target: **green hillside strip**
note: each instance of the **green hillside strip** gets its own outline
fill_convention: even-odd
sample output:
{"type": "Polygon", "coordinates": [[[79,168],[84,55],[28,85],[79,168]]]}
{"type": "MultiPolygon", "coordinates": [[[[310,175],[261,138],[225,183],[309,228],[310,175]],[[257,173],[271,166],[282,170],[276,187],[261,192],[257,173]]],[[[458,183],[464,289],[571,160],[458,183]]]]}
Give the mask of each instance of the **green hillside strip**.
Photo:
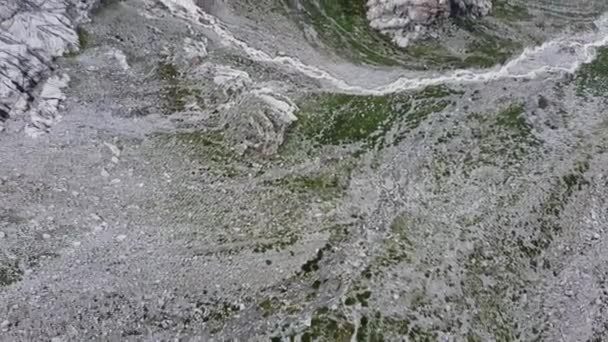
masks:
{"type": "MultiPolygon", "coordinates": [[[[339,54],[356,62],[374,65],[398,65],[417,69],[430,67],[447,68],[488,67],[504,62],[517,51],[521,49],[521,45],[509,39],[503,39],[496,28],[487,27],[486,22],[454,18],[454,25],[450,28],[465,31],[471,41],[467,51],[456,51],[446,48],[439,39],[428,39],[415,42],[406,48],[400,48],[386,36],[370,27],[366,17],[366,0],[282,0],[291,11],[297,22],[302,21],[313,27],[323,43],[339,54]]],[[[499,13],[507,17],[521,15],[521,9],[502,6],[499,13]]]]}
{"type": "Polygon", "coordinates": [[[596,96],[604,96],[608,91],[608,47],[603,47],[598,49],[596,59],[591,63],[583,65],[576,75],[577,94],[581,96],[589,95],[596,96]]]}
{"type": "Polygon", "coordinates": [[[443,86],[427,87],[418,93],[410,94],[394,94],[382,96],[365,96],[342,94],[314,94],[305,100],[298,115],[299,120],[292,134],[296,134],[321,145],[341,145],[355,143],[359,143],[366,148],[381,147],[385,141],[386,133],[398,123],[402,134],[406,134],[410,131],[416,129],[430,114],[441,111],[451,103],[445,98],[451,95],[460,93],[443,86]]]}

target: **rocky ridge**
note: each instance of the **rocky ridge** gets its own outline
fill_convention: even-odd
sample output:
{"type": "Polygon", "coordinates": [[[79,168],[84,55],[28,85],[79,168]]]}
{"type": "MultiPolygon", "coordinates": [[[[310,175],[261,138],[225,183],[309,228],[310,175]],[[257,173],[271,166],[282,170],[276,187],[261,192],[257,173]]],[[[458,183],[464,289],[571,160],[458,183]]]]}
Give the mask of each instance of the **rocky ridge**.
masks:
{"type": "MultiPolygon", "coordinates": [[[[45,130],[55,114],[58,101],[47,101],[44,97],[40,100],[45,104],[35,104],[36,100],[35,90],[41,81],[53,70],[53,58],[78,50],[80,44],[76,26],[80,22],[86,20],[87,14],[98,1],[94,0],[77,1],[73,0],[11,0],[0,5],[0,122],[14,116],[28,112],[32,118],[28,124],[29,130],[45,130]]],[[[45,84],[45,94],[55,93],[63,87],[65,82],[52,81],[45,84]]]]}
{"type": "Polygon", "coordinates": [[[366,3],[368,8],[367,17],[371,26],[376,29],[391,37],[394,42],[400,46],[407,47],[411,40],[417,38],[426,27],[436,22],[454,15],[477,17],[487,15],[492,8],[492,2],[489,0],[370,0],[366,3]]]}

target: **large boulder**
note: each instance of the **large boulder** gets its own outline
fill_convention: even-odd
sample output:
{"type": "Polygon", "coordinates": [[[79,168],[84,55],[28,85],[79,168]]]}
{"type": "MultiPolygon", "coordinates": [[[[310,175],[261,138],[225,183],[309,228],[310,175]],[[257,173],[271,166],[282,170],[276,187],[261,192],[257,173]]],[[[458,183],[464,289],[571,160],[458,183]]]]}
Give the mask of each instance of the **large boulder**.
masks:
{"type": "Polygon", "coordinates": [[[372,27],[392,37],[393,41],[397,44],[404,47],[408,45],[411,40],[414,39],[427,27],[438,20],[446,18],[452,15],[472,16],[474,17],[486,15],[491,10],[492,6],[491,0],[368,0],[367,5],[368,6],[367,17],[372,27]]]}

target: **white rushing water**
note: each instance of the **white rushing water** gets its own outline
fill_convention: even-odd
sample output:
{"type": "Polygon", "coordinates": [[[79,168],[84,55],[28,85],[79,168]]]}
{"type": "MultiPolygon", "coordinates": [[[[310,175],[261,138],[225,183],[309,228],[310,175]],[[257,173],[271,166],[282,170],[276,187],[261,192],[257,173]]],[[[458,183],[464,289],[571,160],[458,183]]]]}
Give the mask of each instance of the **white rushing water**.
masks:
{"type": "Polygon", "coordinates": [[[308,77],[326,82],[332,86],[334,91],[367,95],[382,95],[442,84],[483,82],[507,78],[526,79],[532,79],[542,75],[558,73],[574,73],[581,65],[593,61],[596,55],[596,48],[601,46],[608,45],[608,14],[604,15],[595,22],[596,30],[549,41],[539,46],[527,48],[517,57],[505,64],[491,69],[481,70],[472,70],[464,69],[449,71],[439,75],[416,77],[407,77],[403,76],[387,84],[370,88],[359,85],[350,84],[326,71],[314,66],[308,65],[294,57],[284,56],[275,57],[265,52],[250,46],[230,33],[217,18],[203,11],[191,0],[161,0],[175,15],[211,30],[221,38],[225,44],[231,45],[241,49],[253,60],[258,62],[279,64],[290,68],[308,77]]]}

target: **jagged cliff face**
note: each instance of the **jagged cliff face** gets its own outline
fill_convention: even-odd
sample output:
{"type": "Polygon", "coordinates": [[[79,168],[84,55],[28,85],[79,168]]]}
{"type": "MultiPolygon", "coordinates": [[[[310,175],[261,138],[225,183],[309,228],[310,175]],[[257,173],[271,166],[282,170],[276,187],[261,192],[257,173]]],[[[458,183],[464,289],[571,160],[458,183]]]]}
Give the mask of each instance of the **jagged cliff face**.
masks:
{"type": "MultiPolygon", "coordinates": [[[[43,130],[56,111],[54,103],[48,104],[49,100],[53,103],[53,98],[41,99],[42,103],[34,103],[39,101],[31,92],[45,75],[52,67],[53,58],[78,50],[79,46],[79,39],[76,29],[76,25],[86,18],[87,13],[97,1],[93,0],[8,0],[0,5],[0,122],[10,117],[31,110],[32,121],[30,125],[43,130]],[[32,109],[37,106],[40,110],[32,109]]],[[[54,88],[60,86],[66,82],[54,82],[47,87],[46,95],[58,92],[55,90],[51,91],[49,87],[54,88]]]]}
{"type": "Polygon", "coordinates": [[[411,40],[419,36],[420,32],[430,25],[439,20],[444,19],[452,15],[477,17],[488,14],[492,7],[492,2],[489,0],[369,0],[367,3],[368,8],[367,17],[372,27],[392,37],[393,41],[400,46],[406,47],[411,40]]]}

